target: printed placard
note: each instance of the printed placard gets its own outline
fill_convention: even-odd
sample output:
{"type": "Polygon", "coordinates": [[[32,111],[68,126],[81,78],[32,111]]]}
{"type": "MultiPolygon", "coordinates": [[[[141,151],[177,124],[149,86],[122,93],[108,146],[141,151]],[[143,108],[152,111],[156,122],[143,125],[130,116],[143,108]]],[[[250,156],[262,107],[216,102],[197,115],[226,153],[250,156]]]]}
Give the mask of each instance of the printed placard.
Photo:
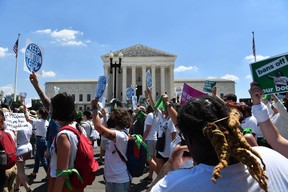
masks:
{"type": "Polygon", "coordinates": [[[217,82],[213,81],[206,80],[204,86],[203,91],[205,92],[212,93],[212,88],[217,84],[215,83],[217,82]]]}
{"type": "Polygon", "coordinates": [[[152,87],[152,82],[150,70],[147,70],[146,73],[146,85],[150,90],[152,87]]]}
{"type": "Polygon", "coordinates": [[[132,87],[128,87],[126,90],[126,92],[127,100],[131,100],[133,95],[135,95],[135,91],[133,87],[131,86],[132,87]]]}
{"type": "Polygon", "coordinates": [[[102,98],[108,83],[108,80],[109,76],[99,76],[96,90],[95,97],[98,98],[99,102],[101,100],[102,102],[102,98]]]}
{"type": "Polygon", "coordinates": [[[27,39],[26,41],[26,45],[24,57],[24,71],[30,72],[28,73],[34,72],[39,75],[41,75],[42,72],[41,67],[42,69],[43,59],[44,49],[40,47],[36,44],[31,41],[32,40],[27,39]]]}
{"type": "Polygon", "coordinates": [[[179,104],[183,105],[193,98],[203,96],[208,94],[206,94],[189,86],[188,84],[184,83],[183,88],[182,94],[181,97],[181,103],[179,104]]]}
{"type": "Polygon", "coordinates": [[[288,92],[288,53],[284,54],[282,54],[277,56],[257,62],[250,64],[251,73],[252,75],[253,81],[258,83],[262,90],[264,94],[270,94],[277,93],[288,92]]]}

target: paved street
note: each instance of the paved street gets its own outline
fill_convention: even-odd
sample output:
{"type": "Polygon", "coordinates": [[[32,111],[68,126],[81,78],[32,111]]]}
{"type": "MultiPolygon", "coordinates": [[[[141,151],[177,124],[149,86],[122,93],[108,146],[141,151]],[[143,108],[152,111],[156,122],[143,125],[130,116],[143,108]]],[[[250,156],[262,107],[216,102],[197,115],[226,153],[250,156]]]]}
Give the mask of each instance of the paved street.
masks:
{"type": "MultiPolygon", "coordinates": [[[[104,165],[100,165],[99,168],[97,176],[92,185],[86,187],[85,192],[104,192],[105,190],[105,183],[103,177],[104,165]]],[[[44,167],[40,167],[39,172],[37,175],[37,178],[32,182],[31,180],[31,188],[36,192],[46,192],[47,190],[47,183],[43,182],[40,181],[44,178],[45,178],[46,174],[43,168],[44,167]]],[[[147,187],[149,187],[149,183],[141,183],[140,180],[141,179],[147,176],[146,172],[142,177],[138,178],[133,178],[132,183],[131,192],[135,192],[146,191],[147,187]]],[[[26,175],[30,174],[31,173],[33,169],[34,159],[29,159],[31,160],[26,161],[26,175]]],[[[99,155],[99,147],[95,147],[95,158],[98,159],[99,155]]],[[[22,185],[19,189],[23,192],[25,191],[25,189],[22,185]]],[[[154,179],[156,176],[154,172],[154,174],[154,179]]]]}

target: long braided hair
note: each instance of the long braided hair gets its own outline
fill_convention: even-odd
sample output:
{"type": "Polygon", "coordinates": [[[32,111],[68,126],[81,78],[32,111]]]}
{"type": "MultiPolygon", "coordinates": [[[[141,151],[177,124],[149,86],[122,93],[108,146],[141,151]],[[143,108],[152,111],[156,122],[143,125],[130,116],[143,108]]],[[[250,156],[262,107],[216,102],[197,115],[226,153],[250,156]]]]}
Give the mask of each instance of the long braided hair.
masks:
{"type": "Polygon", "coordinates": [[[216,183],[217,179],[221,177],[220,171],[230,163],[239,161],[240,162],[247,166],[249,172],[254,179],[258,182],[260,187],[266,191],[268,190],[267,182],[268,178],[265,174],[266,167],[259,153],[252,148],[247,142],[240,131],[240,121],[239,123],[240,114],[238,110],[228,107],[215,98],[210,96],[202,97],[190,100],[187,104],[183,106],[178,115],[178,127],[183,134],[189,145],[189,142],[198,142],[204,148],[200,149],[190,150],[194,161],[199,164],[200,163],[215,165],[213,173],[212,182],[216,183]],[[261,162],[260,164],[255,157],[259,158],[261,162]],[[208,160],[213,158],[213,162],[208,160]]]}

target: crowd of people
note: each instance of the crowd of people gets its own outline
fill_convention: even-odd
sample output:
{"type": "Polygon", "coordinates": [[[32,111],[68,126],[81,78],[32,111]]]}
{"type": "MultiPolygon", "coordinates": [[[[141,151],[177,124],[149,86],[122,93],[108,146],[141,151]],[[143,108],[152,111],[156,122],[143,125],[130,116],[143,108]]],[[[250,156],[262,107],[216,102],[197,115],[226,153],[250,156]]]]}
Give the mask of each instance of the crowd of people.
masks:
{"type": "Polygon", "coordinates": [[[69,130],[58,130],[67,125],[80,131],[91,141],[92,145],[97,141],[100,149],[99,163],[104,163],[105,191],[110,192],[129,191],[132,179],[122,158],[126,153],[129,134],[140,134],[146,144],[151,155],[146,164],[148,172],[147,176],[139,181],[151,184],[146,191],[288,191],[288,114],[284,99],[280,99],[273,93],[270,98],[265,97],[257,83],[252,83],[249,90],[253,106],[237,101],[237,96],[229,93],[222,98],[217,94],[217,87],[212,87],[212,94],[192,99],[182,106],[164,94],[159,98],[163,105],[155,105],[150,88],[145,90],[147,106],[139,106],[134,110],[125,108],[121,102],[115,98],[109,104],[111,109],[109,113],[99,106],[97,97],[91,101],[91,111],[76,112],[73,97],[66,93],[60,93],[49,99],[42,90],[40,86],[36,75],[32,73],[29,78],[32,85],[42,101],[43,107],[38,109],[35,117],[23,102],[18,113],[24,113],[28,126],[14,130],[9,130],[5,122],[4,112],[9,112],[9,106],[2,106],[0,110],[0,128],[8,132],[13,136],[17,150],[17,156],[16,165],[9,170],[0,170],[0,191],[15,191],[19,191],[19,186],[23,185],[26,191],[32,191],[27,179],[35,179],[41,163],[47,175],[42,181],[48,183],[48,192],[70,191],[84,191],[84,189],[69,186],[67,180],[67,174],[59,174],[73,168],[77,153],[78,136],[69,130]],[[33,171],[30,175],[25,175],[25,161],[33,156],[35,161],[33,171]],[[95,129],[102,141],[90,136],[95,129]],[[34,134],[35,142],[31,139],[34,134]]]}

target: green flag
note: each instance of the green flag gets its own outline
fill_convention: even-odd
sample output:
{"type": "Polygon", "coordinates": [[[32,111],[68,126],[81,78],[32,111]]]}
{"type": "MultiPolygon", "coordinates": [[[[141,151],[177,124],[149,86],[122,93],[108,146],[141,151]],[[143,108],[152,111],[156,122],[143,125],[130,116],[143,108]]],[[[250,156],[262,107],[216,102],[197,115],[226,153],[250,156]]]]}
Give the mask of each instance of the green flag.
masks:
{"type": "Polygon", "coordinates": [[[159,108],[159,109],[164,111],[165,109],[166,111],[166,106],[164,105],[164,101],[162,97],[160,97],[157,101],[154,107],[154,109],[159,108]]]}

